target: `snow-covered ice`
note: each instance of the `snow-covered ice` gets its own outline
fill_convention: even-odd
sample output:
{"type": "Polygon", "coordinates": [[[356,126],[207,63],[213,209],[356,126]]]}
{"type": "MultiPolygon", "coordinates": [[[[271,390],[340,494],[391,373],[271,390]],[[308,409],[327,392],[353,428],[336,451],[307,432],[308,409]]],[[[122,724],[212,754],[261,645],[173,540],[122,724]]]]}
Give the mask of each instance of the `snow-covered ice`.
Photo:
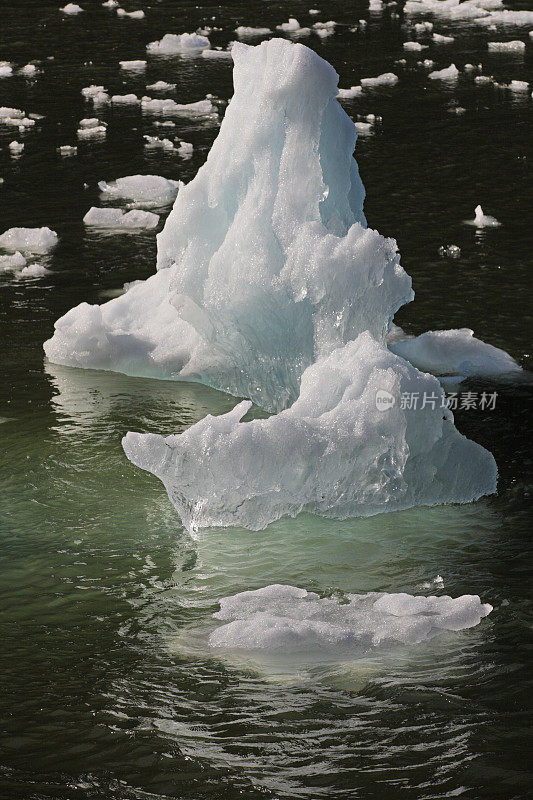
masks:
{"type": "Polygon", "coordinates": [[[454,598],[447,595],[427,596],[398,593],[335,594],[323,596],[296,586],[273,584],[257,590],[241,592],[220,600],[220,610],[212,616],[223,623],[210,634],[209,645],[214,648],[279,651],[319,656],[359,654],[383,646],[394,644],[418,644],[449,631],[458,631],[474,627],[494,609],[489,603],[482,603],[478,595],[464,595],[454,598]]]}
{"type": "Polygon", "coordinates": [[[504,351],[474,337],[472,329],[463,328],[454,330],[429,331],[419,336],[388,345],[390,350],[406,359],[418,369],[440,377],[453,376],[492,378],[522,372],[521,368],[511,356],[504,351]]]}
{"type": "Polygon", "coordinates": [[[410,278],[400,266],[396,243],[367,227],[363,211],[364,192],[353,153],[357,130],[336,99],[338,76],[313,50],[280,38],[253,47],[238,43],[233,46],[235,92],[205,164],[190,183],[181,187],[158,242],[158,272],[123,295],[97,307],[83,303],[58,320],[53,338],[44,344],[48,359],[64,364],[121,371],[130,374],[201,382],[281,413],[266,419],[240,422],[251,403],[243,400],[228,414],[206,418],[178,436],[128,433],[123,444],[133,463],[158,475],[187,527],[242,525],[258,530],[284,514],[295,515],[303,509],[339,518],[445,502],[468,502],[495,490],[497,470],[492,454],[457,432],[439,383],[387,349],[386,337],[396,310],[413,297],[410,278]],[[435,408],[409,409],[396,402],[383,406],[380,400],[415,391],[435,394],[435,408]]]}
{"type": "Polygon", "coordinates": [[[428,77],[433,80],[443,80],[454,81],[458,79],[459,71],[453,62],[449,67],[429,73],[428,77]]]}
{"type": "Polygon", "coordinates": [[[259,37],[263,36],[268,35],[272,32],[271,29],[264,27],[257,27],[257,28],[246,26],[240,26],[235,29],[235,33],[241,38],[250,38],[259,37]]]}
{"type": "Polygon", "coordinates": [[[72,3],[68,3],[66,6],[60,9],[61,12],[68,15],[76,15],[84,11],[78,4],[72,3]]]}
{"type": "Polygon", "coordinates": [[[124,60],[118,62],[121,69],[128,71],[142,71],[146,68],[147,62],[144,60],[124,60]]]}
{"type": "Polygon", "coordinates": [[[394,73],[390,72],[381,74],[375,77],[363,78],[361,80],[361,85],[365,88],[371,88],[385,86],[394,86],[398,81],[398,77],[394,73]]]}
{"type": "Polygon", "coordinates": [[[24,254],[45,254],[49,252],[54,248],[58,241],[58,237],[56,232],[47,227],[37,228],[16,227],[6,230],[0,237],[0,248],[13,253],[20,251],[24,254]]]}
{"type": "Polygon", "coordinates": [[[126,212],[122,209],[118,208],[102,208],[92,207],[86,214],[83,219],[84,224],[90,227],[115,230],[120,231],[142,230],[143,229],[150,230],[158,226],[159,219],[159,215],[146,211],[135,209],[126,212]]]}
{"type": "Polygon", "coordinates": [[[199,51],[210,47],[210,42],[208,38],[194,33],[185,33],[178,35],[169,33],[164,35],[161,40],[149,43],[146,48],[149,53],[163,55],[169,55],[189,51],[199,51]]]}
{"type": "Polygon", "coordinates": [[[182,182],[155,175],[133,175],[120,178],[110,182],[102,181],[98,183],[102,198],[112,200],[119,198],[131,201],[140,206],[160,206],[173,202],[182,182]]]}

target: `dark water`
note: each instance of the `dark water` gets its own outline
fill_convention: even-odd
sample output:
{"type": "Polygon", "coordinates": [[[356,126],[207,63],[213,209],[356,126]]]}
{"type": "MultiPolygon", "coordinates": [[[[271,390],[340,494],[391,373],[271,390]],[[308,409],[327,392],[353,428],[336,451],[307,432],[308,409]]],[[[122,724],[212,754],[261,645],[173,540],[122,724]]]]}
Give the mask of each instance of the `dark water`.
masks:
{"type": "MultiPolygon", "coordinates": [[[[5,1],[1,5],[0,58],[22,64],[42,59],[41,74],[31,83],[18,76],[0,81],[0,104],[43,114],[19,161],[11,158],[6,146],[16,135],[0,127],[0,227],[50,225],[61,237],[44,277],[31,281],[0,275],[0,322],[2,330],[0,556],[0,798],[232,798],[526,798],[530,791],[528,724],[531,640],[531,392],[527,385],[499,387],[496,410],[457,413],[458,428],[494,451],[500,470],[499,495],[469,506],[423,509],[342,523],[305,516],[276,523],[264,532],[208,531],[192,543],[155,478],[135,470],[122,453],[119,439],[128,429],[175,433],[207,414],[230,410],[235,400],[205,388],[43,365],[42,345],[58,317],[80,301],[102,302],[107,292],[151,273],[155,262],[154,234],[102,237],[84,232],[82,216],[99,199],[95,181],[146,172],[190,181],[204,160],[218,127],[182,120],[175,133],[196,147],[191,161],[142,149],[142,133],[162,135],[134,109],[98,111],[109,124],[105,142],[79,144],[77,157],[61,160],[55,147],[76,142],[77,120],[93,114],[80,97],[81,87],[103,83],[112,93],[143,92],[145,85],[161,78],[178,84],[176,100],[190,103],[211,92],[223,101],[231,96],[231,62],[196,59],[151,59],[144,75],[120,74],[118,60],[143,57],[146,42],[208,24],[223,28],[210,36],[214,45],[226,45],[236,24],[275,26],[293,16],[308,25],[307,3],[246,2],[220,6],[173,2],[125,4],[127,10],[145,9],[145,21],[122,20],[89,0],[82,16],[63,19],[57,2],[5,1]],[[349,663],[296,668],[270,660],[216,659],[193,639],[207,625],[220,597],[278,581],[317,590],[418,592],[439,573],[447,594],[477,593],[495,609],[478,627],[349,663]]],[[[454,44],[413,54],[401,50],[408,30],[403,20],[368,12],[362,3],[317,2],[322,19],[340,22],[334,37],[304,40],[334,65],[344,87],[391,69],[401,76],[397,87],[367,95],[344,107],[353,116],[377,113],[384,121],[356,147],[367,195],[366,212],[370,225],[398,240],[405,268],[413,277],[417,298],[396,320],[409,331],[469,326],[481,338],[505,349],[527,368],[531,338],[531,96],[478,87],[463,74],[455,86],[430,82],[415,61],[429,57],[440,67],[472,61],[500,81],[532,80],[533,46],[529,42],[525,56],[487,54],[486,40],[527,39],[527,29],[499,28],[496,33],[465,23],[436,22],[435,31],[456,36],[454,44]],[[478,202],[503,225],[480,233],[463,224],[478,202]],[[460,260],[439,259],[438,246],[453,243],[462,248],[460,260]],[[348,31],[361,17],[370,20],[365,32],[348,31]],[[451,103],[467,109],[463,115],[449,112],[451,103]]]]}

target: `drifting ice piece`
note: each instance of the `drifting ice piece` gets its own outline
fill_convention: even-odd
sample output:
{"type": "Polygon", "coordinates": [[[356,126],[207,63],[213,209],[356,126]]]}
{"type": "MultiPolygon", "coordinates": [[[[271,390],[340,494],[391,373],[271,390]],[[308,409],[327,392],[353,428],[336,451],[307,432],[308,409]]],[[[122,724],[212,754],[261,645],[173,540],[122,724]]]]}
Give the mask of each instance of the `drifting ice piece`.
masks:
{"type": "Polygon", "coordinates": [[[177,195],[181,182],[154,175],[135,175],[119,178],[112,182],[99,181],[98,186],[104,199],[120,198],[129,200],[140,206],[160,206],[172,202],[177,195]]]}
{"type": "Polygon", "coordinates": [[[481,205],[477,205],[475,209],[475,218],[472,220],[466,220],[466,224],[472,225],[479,228],[488,227],[497,227],[501,225],[501,224],[496,218],[489,215],[484,215],[481,205]]]}
{"type": "Polygon", "coordinates": [[[496,467],[492,455],[456,432],[437,380],[420,372],[387,349],[385,341],[395,311],[412,298],[411,281],[400,265],[395,242],[367,228],[362,208],[364,192],[353,157],[356,129],[336,100],[338,75],[317,54],[302,45],[275,38],[254,48],[236,42],[233,49],[235,92],[207,160],[192,182],[182,187],[158,241],[158,273],[102,306],[79,305],[57,322],[54,337],[44,345],[49,359],[60,363],[200,382],[255,401],[268,410],[288,409],[270,419],[239,423],[251,403],[241,403],[228,415],[207,418],[177,437],[128,435],[123,444],[131,461],[161,477],[187,526],[243,524],[258,529],[284,514],[297,514],[302,508],[337,517],[370,514],[422,504],[469,501],[496,489],[496,467]],[[402,407],[401,393],[427,391],[434,403],[416,411],[402,407]]]}
{"type": "Polygon", "coordinates": [[[165,34],[161,40],[149,43],[146,48],[148,52],[158,55],[171,55],[177,53],[198,50],[202,50],[211,46],[208,38],[195,34],[184,33],[180,35],[172,34],[165,34]]]}
{"type": "Polygon", "coordinates": [[[91,227],[118,230],[127,230],[127,231],[144,229],[149,230],[157,227],[159,220],[159,215],[147,211],[137,210],[132,210],[126,213],[121,208],[102,208],[92,207],[86,214],[83,219],[84,224],[91,227]]]}
{"type": "Polygon", "coordinates": [[[360,653],[379,646],[392,643],[415,644],[432,638],[446,631],[457,631],[475,626],[493,610],[491,604],[482,604],[478,595],[465,595],[455,598],[448,596],[415,596],[404,593],[393,594],[372,592],[360,595],[348,594],[341,600],[337,597],[321,597],[317,594],[294,586],[274,584],[254,591],[246,591],[220,600],[220,610],[212,616],[225,622],[210,635],[209,644],[213,647],[252,650],[268,649],[294,653],[303,651],[307,654],[360,653]]]}
{"type": "Polygon", "coordinates": [[[19,251],[23,253],[38,254],[46,254],[58,243],[58,237],[56,233],[47,227],[37,228],[33,228],[15,227],[7,230],[0,237],[0,247],[12,253],[19,251]]]}

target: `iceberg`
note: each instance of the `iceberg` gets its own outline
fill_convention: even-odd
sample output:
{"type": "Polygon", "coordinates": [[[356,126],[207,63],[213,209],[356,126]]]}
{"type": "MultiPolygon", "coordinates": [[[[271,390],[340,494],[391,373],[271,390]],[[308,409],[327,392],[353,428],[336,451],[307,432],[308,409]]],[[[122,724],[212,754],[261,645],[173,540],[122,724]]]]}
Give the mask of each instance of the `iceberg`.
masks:
{"type": "Polygon", "coordinates": [[[257,650],[281,651],[285,653],[303,653],[307,656],[316,655],[363,654],[382,646],[393,644],[417,644],[431,639],[448,631],[458,631],[474,627],[494,609],[489,603],[482,603],[478,595],[465,595],[454,598],[447,595],[437,596],[416,596],[405,593],[377,593],[336,595],[322,597],[317,593],[289,585],[273,584],[257,590],[243,592],[220,599],[220,609],[212,617],[223,622],[210,634],[208,642],[211,647],[252,651],[257,650]]]}
{"type": "Polygon", "coordinates": [[[101,306],[79,305],[57,321],[54,335],[44,346],[48,360],[67,365],[119,371],[132,375],[200,382],[245,399],[226,415],[207,417],[178,436],[128,433],[122,444],[130,461],[160,477],[187,528],[239,525],[258,530],[283,515],[295,515],[303,510],[338,518],[448,502],[469,502],[496,490],[497,469],[491,454],[456,431],[439,382],[387,348],[387,339],[395,312],[413,298],[410,279],[401,266],[396,242],[367,227],[363,210],[364,190],[353,155],[357,129],[338,103],[338,77],[333,68],[305,46],[276,38],[253,47],[236,42],[233,47],[235,92],[205,164],[190,183],[180,187],[174,206],[158,239],[157,272],[101,306]],[[252,401],[275,416],[241,423],[252,401]],[[429,398],[423,407],[411,408],[403,399],[416,392],[429,398]]]}

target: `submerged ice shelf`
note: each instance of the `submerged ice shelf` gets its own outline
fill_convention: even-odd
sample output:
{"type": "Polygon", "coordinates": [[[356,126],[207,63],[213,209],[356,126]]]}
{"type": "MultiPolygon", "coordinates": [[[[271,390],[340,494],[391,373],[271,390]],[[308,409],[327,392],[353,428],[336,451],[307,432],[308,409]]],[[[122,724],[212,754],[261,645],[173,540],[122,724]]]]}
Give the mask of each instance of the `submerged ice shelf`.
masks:
{"type": "Polygon", "coordinates": [[[83,303],[61,318],[44,349],[51,362],[119,371],[129,374],[200,382],[253,401],[276,416],[242,424],[241,420],[251,403],[245,400],[227,415],[206,418],[178,436],[127,434],[123,447],[132,462],[160,477],[183,520],[190,529],[214,525],[262,528],[284,514],[294,515],[303,509],[339,518],[436,503],[467,502],[495,491],[497,470],[491,453],[457,433],[438,381],[387,348],[387,338],[396,310],[413,298],[410,278],[400,265],[396,242],[367,227],[363,211],[364,191],[353,155],[357,130],[337,101],[338,77],[332,67],[306,46],[275,38],[254,48],[237,42],[233,48],[235,93],[206,162],[192,182],[180,187],[174,206],[158,239],[157,273],[100,307],[83,303]],[[401,407],[400,394],[416,391],[434,396],[434,403],[416,411],[401,407]]]}

